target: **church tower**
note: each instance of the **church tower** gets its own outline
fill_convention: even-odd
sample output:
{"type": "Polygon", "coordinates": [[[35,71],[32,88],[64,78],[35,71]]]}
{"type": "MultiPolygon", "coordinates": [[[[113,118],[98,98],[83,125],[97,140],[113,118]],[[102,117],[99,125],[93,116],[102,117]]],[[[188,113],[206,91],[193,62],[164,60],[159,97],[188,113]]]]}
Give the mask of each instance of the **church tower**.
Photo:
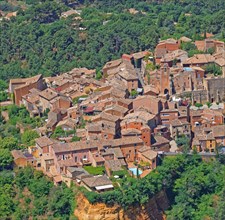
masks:
{"type": "Polygon", "coordinates": [[[172,92],[172,88],[171,87],[172,85],[170,77],[170,70],[167,64],[165,64],[161,67],[160,72],[160,93],[163,95],[170,94],[171,96],[172,92]]]}

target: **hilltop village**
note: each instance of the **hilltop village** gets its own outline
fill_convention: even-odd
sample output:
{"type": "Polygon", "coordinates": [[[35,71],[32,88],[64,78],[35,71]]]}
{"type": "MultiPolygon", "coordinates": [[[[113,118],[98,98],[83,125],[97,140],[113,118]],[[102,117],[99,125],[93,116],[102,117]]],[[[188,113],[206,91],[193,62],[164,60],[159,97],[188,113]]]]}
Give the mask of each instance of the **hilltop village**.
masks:
{"type": "Polygon", "coordinates": [[[185,151],[190,152],[195,151],[204,153],[214,154],[217,148],[225,144],[224,108],[225,94],[225,55],[224,42],[216,40],[207,32],[204,40],[192,42],[192,39],[185,37],[160,41],[153,52],[145,51],[129,54],[123,54],[120,59],[107,62],[99,73],[96,69],[76,68],[56,76],[44,78],[41,74],[28,78],[11,79],[9,83],[9,92],[16,106],[24,106],[32,117],[47,115],[44,125],[33,129],[40,135],[35,140],[35,145],[29,147],[25,150],[12,150],[14,164],[19,167],[30,165],[46,174],[57,184],[64,182],[69,186],[72,182],[98,192],[114,189],[111,176],[116,179],[124,172],[131,176],[141,178],[145,176],[158,166],[159,157],[165,154],[178,154],[185,151]],[[200,53],[189,56],[187,52],[181,49],[181,45],[195,45],[200,53]],[[185,150],[183,140],[188,140],[185,150]]]}

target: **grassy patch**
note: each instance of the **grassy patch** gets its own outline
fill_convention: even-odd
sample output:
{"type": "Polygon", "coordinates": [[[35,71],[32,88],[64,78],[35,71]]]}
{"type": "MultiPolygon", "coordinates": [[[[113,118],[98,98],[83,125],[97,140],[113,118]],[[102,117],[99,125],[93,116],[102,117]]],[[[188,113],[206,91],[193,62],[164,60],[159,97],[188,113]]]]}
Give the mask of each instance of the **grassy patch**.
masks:
{"type": "Polygon", "coordinates": [[[96,175],[102,175],[104,173],[105,169],[105,167],[103,166],[97,167],[89,166],[85,166],[83,167],[89,174],[96,175]]]}

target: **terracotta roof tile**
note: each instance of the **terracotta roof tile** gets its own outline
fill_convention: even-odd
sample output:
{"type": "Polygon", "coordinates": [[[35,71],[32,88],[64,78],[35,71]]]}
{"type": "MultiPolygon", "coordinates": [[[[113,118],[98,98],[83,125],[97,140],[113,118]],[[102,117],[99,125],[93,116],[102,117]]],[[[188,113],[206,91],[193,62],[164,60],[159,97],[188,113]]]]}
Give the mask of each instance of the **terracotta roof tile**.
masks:
{"type": "Polygon", "coordinates": [[[41,147],[49,146],[50,145],[54,143],[54,141],[49,138],[45,136],[35,139],[36,143],[41,147]]]}
{"type": "Polygon", "coordinates": [[[49,101],[53,99],[58,96],[58,93],[53,90],[49,88],[46,89],[41,92],[40,91],[40,96],[48,100],[49,101]]]}
{"type": "Polygon", "coordinates": [[[213,126],[212,128],[213,136],[216,137],[224,137],[225,135],[225,125],[220,125],[216,126],[213,126]]]}
{"type": "Polygon", "coordinates": [[[123,169],[122,167],[123,165],[120,160],[106,160],[105,162],[105,166],[106,166],[112,171],[119,171],[123,169]]]}
{"type": "Polygon", "coordinates": [[[158,154],[156,154],[158,153],[154,151],[149,149],[149,150],[143,152],[142,155],[146,158],[152,160],[156,158],[158,154]]]}
{"type": "Polygon", "coordinates": [[[212,55],[208,54],[197,54],[192,57],[188,59],[184,62],[184,64],[188,64],[192,65],[193,63],[193,65],[198,64],[205,64],[210,63],[215,61],[215,59],[212,55]]]}
{"type": "Polygon", "coordinates": [[[92,188],[94,187],[107,185],[111,185],[112,183],[107,176],[94,176],[92,177],[88,177],[81,180],[87,185],[87,186],[92,188]]]}

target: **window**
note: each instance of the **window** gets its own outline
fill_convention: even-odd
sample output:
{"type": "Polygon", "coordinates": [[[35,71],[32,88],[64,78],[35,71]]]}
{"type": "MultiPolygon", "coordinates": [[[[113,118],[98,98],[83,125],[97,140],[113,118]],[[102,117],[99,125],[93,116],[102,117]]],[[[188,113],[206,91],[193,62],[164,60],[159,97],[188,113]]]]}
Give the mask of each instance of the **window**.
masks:
{"type": "Polygon", "coordinates": [[[77,162],[77,156],[75,156],[75,162],[77,162]]]}

